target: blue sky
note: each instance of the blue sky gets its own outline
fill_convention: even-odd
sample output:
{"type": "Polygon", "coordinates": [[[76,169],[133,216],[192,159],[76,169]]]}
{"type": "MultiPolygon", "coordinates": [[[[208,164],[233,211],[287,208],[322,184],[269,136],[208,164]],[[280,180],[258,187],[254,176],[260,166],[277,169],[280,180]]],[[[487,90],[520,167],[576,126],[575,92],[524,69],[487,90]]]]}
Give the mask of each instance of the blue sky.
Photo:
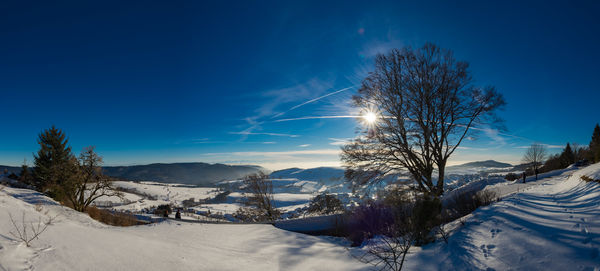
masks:
{"type": "Polygon", "coordinates": [[[525,147],[534,142],[546,143],[554,153],[568,142],[588,144],[594,126],[600,119],[594,111],[600,100],[600,88],[597,83],[600,58],[600,6],[599,2],[503,1],[413,1],[409,2],[351,1],[211,1],[102,1],[38,2],[12,1],[2,3],[0,22],[0,98],[4,114],[0,136],[0,164],[19,165],[26,159],[31,164],[38,133],[54,124],[65,131],[75,152],[94,144],[107,165],[126,165],[156,162],[218,162],[236,164],[259,164],[271,169],[339,165],[339,145],[354,136],[359,124],[352,118],[284,120],[309,117],[354,115],[349,99],[373,66],[374,55],[402,46],[418,47],[429,41],[454,51],[457,58],[470,62],[472,74],[478,85],[494,85],[505,97],[508,106],[500,114],[508,130],[502,133],[492,130],[475,134],[452,159],[452,163],[489,159],[514,163],[519,162],[525,147]]]}

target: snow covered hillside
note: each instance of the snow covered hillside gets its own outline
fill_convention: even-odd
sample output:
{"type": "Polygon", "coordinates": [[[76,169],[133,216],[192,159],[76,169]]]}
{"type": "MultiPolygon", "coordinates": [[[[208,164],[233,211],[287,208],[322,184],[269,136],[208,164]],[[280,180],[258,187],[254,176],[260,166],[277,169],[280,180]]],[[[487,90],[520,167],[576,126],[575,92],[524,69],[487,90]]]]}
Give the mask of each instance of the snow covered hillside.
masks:
{"type": "Polygon", "coordinates": [[[55,202],[30,190],[4,188],[0,193],[0,270],[199,270],[366,270],[367,267],[356,262],[339,243],[339,239],[309,236],[278,229],[270,225],[235,225],[164,222],[156,224],[123,228],[103,225],[93,220],[86,215],[56,204],[55,202]],[[26,220],[37,222],[38,218],[57,217],[54,223],[29,247],[16,241],[9,233],[14,230],[9,218],[9,213],[20,223],[21,214],[25,214],[26,220]]]}
{"type": "Polygon", "coordinates": [[[578,170],[565,170],[559,175],[528,184],[523,185],[516,183],[502,183],[486,188],[496,190],[501,194],[510,194],[499,202],[479,209],[464,219],[464,226],[458,221],[448,227],[454,229],[449,239],[449,243],[439,242],[426,246],[421,249],[417,248],[407,258],[407,270],[600,270],[600,184],[592,182],[586,183],[579,178],[583,175],[600,180],[600,163],[578,170]]]}

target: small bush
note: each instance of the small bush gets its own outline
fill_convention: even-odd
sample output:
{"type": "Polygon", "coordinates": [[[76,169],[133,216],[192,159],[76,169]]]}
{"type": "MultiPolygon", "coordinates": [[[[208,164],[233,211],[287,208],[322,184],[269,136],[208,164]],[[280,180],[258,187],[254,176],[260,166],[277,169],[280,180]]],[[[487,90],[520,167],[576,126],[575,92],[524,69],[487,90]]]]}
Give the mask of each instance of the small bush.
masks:
{"type": "Polygon", "coordinates": [[[156,215],[165,216],[165,217],[172,212],[172,209],[170,205],[166,204],[162,205],[159,205],[154,211],[155,216],[156,215]]]}
{"type": "Polygon", "coordinates": [[[273,209],[271,214],[269,215],[262,210],[252,207],[241,207],[232,215],[238,220],[246,222],[265,222],[272,221],[279,218],[281,215],[280,211],[276,209],[273,209]]]}
{"type": "Polygon", "coordinates": [[[127,213],[119,212],[113,212],[95,207],[96,206],[91,206],[86,209],[86,211],[90,217],[102,223],[114,226],[128,226],[141,225],[145,223],[139,221],[132,215],[127,213]]]}
{"type": "Polygon", "coordinates": [[[349,214],[349,220],[348,239],[352,242],[352,246],[360,246],[364,241],[382,233],[393,224],[394,220],[393,209],[379,201],[368,201],[352,209],[349,214]]]}
{"type": "Polygon", "coordinates": [[[435,226],[439,225],[441,221],[441,216],[442,206],[439,198],[422,198],[417,200],[412,210],[411,219],[415,231],[414,233],[415,245],[420,246],[434,241],[434,238],[431,233],[435,226]]]}
{"type": "Polygon", "coordinates": [[[353,213],[354,225],[355,227],[351,233],[363,233],[354,237],[362,237],[362,240],[357,240],[353,241],[354,245],[364,244],[362,255],[354,256],[361,262],[372,265],[381,270],[401,270],[406,256],[412,245],[417,243],[415,239],[418,230],[413,218],[414,216],[415,205],[414,201],[407,201],[405,197],[396,197],[396,193],[391,193],[395,197],[376,202],[370,202],[355,209],[353,213]],[[357,228],[361,232],[356,232],[357,228]]]}
{"type": "Polygon", "coordinates": [[[514,173],[508,173],[507,175],[506,173],[505,179],[508,181],[514,181],[519,179],[522,178],[522,175],[514,173]]]}
{"type": "Polygon", "coordinates": [[[449,222],[464,216],[471,213],[481,206],[486,206],[498,200],[496,193],[488,190],[478,191],[479,192],[470,191],[466,192],[456,195],[449,200],[442,213],[442,222],[449,222]]]}
{"type": "Polygon", "coordinates": [[[329,194],[321,194],[314,197],[309,205],[307,210],[309,213],[326,214],[331,214],[340,212],[344,211],[344,207],[342,203],[336,196],[329,194]]]}
{"type": "Polygon", "coordinates": [[[188,208],[196,206],[200,204],[195,202],[195,198],[190,198],[186,200],[184,200],[182,201],[182,205],[184,208],[188,208]]]}
{"type": "Polygon", "coordinates": [[[411,191],[395,190],[391,190],[382,195],[380,201],[370,201],[360,205],[352,210],[349,216],[350,220],[348,232],[348,237],[354,246],[362,244],[365,240],[370,239],[377,235],[396,235],[396,231],[400,228],[405,232],[401,235],[409,234],[415,245],[424,245],[434,240],[432,230],[440,224],[442,207],[441,202],[437,197],[432,199],[414,195],[411,191]],[[389,229],[395,229],[391,233],[389,229]]]}

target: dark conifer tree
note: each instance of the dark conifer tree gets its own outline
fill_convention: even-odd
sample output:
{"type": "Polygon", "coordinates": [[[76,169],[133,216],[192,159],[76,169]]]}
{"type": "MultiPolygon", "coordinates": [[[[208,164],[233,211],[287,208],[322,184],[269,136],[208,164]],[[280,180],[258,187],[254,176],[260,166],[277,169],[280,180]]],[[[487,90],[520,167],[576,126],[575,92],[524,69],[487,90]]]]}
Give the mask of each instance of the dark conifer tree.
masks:
{"type": "Polygon", "coordinates": [[[569,143],[567,143],[567,144],[560,156],[561,164],[562,168],[566,168],[567,167],[575,162],[575,155],[569,143]]]}
{"type": "Polygon", "coordinates": [[[589,145],[590,153],[590,159],[594,162],[599,162],[600,160],[600,126],[598,123],[595,127],[592,137],[592,139],[589,145]]]}
{"type": "Polygon", "coordinates": [[[33,177],[28,166],[27,165],[25,161],[21,167],[21,170],[19,178],[19,181],[25,184],[29,185],[33,185],[33,177]]]}
{"type": "Polygon", "coordinates": [[[52,126],[52,127],[41,132],[38,137],[38,144],[41,146],[36,155],[34,155],[34,163],[35,167],[33,172],[34,178],[34,185],[38,190],[48,192],[54,197],[58,196],[54,193],[53,189],[64,177],[65,172],[69,172],[69,168],[74,167],[72,162],[74,157],[68,144],[68,140],[62,131],[52,126]]]}

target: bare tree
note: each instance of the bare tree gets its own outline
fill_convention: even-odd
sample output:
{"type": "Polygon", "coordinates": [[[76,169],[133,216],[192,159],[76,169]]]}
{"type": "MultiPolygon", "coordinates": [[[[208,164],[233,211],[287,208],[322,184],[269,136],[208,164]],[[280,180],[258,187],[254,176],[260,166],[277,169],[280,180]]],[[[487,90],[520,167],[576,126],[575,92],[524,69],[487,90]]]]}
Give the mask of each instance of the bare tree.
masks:
{"type": "Polygon", "coordinates": [[[258,220],[265,220],[274,221],[280,214],[274,205],[273,190],[273,185],[268,175],[262,172],[257,173],[246,176],[243,181],[244,185],[244,190],[248,192],[251,195],[248,195],[245,204],[253,208],[258,212],[255,219],[258,220]]]}
{"type": "Polygon", "coordinates": [[[427,44],[420,48],[414,50],[408,47],[400,50],[395,49],[386,55],[377,55],[375,62],[375,69],[363,82],[357,95],[353,97],[354,106],[361,110],[369,124],[361,136],[342,148],[342,160],[346,169],[346,176],[355,187],[381,181],[387,174],[406,169],[417,183],[418,189],[426,195],[437,197],[443,193],[444,172],[447,161],[474,125],[484,123],[495,124],[499,123],[494,111],[505,104],[503,97],[497,93],[494,87],[482,87],[473,86],[467,62],[455,60],[451,51],[442,49],[432,44],[427,44]],[[437,181],[433,175],[436,167],[438,171],[437,181]]]}
{"type": "Polygon", "coordinates": [[[541,144],[535,143],[529,147],[524,155],[523,159],[523,163],[524,162],[531,165],[534,171],[536,177],[536,181],[538,179],[538,175],[539,169],[542,164],[546,158],[547,156],[547,150],[545,146],[541,144]]]}
{"type": "Polygon", "coordinates": [[[66,199],[72,205],[74,209],[82,212],[97,199],[103,196],[121,196],[122,194],[113,188],[111,178],[103,174],[101,169],[102,159],[94,150],[94,146],[84,148],[78,160],[73,158],[73,162],[77,165],[77,170],[75,173],[68,175],[61,185],[61,189],[66,199]]]}

